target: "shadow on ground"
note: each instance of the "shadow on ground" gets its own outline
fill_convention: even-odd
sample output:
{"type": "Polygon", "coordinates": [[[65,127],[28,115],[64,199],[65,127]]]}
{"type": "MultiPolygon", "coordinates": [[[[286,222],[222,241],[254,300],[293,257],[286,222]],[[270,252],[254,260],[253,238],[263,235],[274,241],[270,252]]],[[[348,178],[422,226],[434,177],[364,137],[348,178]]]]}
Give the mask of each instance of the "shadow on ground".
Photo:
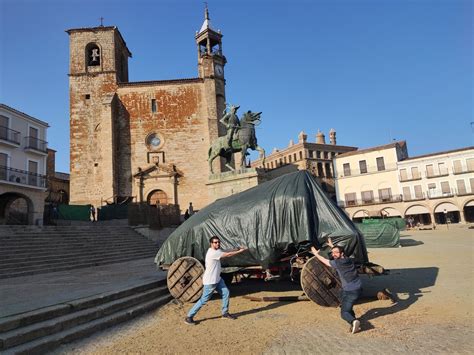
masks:
{"type": "Polygon", "coordinates": [[[375,299],[374,295],[381,290],[388,289],[393,296],[394,302],[386,307],[380,307],[371,309],[364,314],[360,318],[364,325],[364,329],[370,329],[374,327],[370,324],[370,320],[383,316],[400,312],[408,308],[416,302],[425,293],[430,291],[423,291],[423,289],[434,286],[440,269],[436,267],[428,267],[424,268],[400,269],[391,269],[389,275],[376,277],[369,279],[364,279],[364,290],[363,297],[359,303],[365,303],[370,302],[375,299]]]}

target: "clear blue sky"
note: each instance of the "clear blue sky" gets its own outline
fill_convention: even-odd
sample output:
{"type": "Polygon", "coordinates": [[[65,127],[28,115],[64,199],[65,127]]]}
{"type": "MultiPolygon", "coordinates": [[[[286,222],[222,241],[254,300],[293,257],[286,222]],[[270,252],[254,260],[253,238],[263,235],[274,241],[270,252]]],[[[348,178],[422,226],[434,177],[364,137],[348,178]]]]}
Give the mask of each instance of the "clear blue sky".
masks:
{"type": "MultiPolygon", "coordinates": [[[[319,127],[328,137],[329,128],[336,128],[338,144],[355,146],[363,148],[405,139],[411,156],[474,145],[473,84],[473,2],[468,0],[316,0],[220,1],[208,0],[213,28],[222,29],[224,53],[228,60],[225,71],[227,101],[241,105],[241,110],[263,111],[263,121],[257,132],[258,143],[270,153],[274,147],[283,148],[303,130],[308,134],[308,140],[313,141],[319,127]]],[[[126,0],[0,0],[0,83],[0,101],[49,123],[48,145],[57,151],[56,170],[69,173],[69,123],[68,66],[69,47],[66,29],[99,26],[99,17],[105,17],[104,26],[117,25],[133,55],[129,62],[130,81],[157,80],[197,77],[197,57],[194,36],[203,21],[203,1],[126,0]]]]}

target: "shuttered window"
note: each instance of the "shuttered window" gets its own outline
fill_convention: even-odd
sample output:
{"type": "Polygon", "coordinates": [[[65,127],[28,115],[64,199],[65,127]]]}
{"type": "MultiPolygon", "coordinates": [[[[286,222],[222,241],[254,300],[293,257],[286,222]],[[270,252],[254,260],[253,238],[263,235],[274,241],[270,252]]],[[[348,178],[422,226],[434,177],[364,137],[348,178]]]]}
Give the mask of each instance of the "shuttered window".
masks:
{"type": "Polygon", "coordinates": [[[356,193],[346,193],[345,196],[345,201],[347,206],[355,206],[356,204],[356,193]]]}
{"type": "Polygon", "coordinates": [[[415,185],[414,187],[415,197],[416,199],[420,199],[423,198],[422,190],[422,186],[420,185],[415,185]]]}
{"type": "Polygon", "coordinates": [[[374,202],[373,193],[373,191],[371,190],[369,191],[362,191],[361,194],[362,201],[365,203],[370,203],[374,202]]]}
{"type": "Polygon", "coordinates": [[[451,192],[449,182],[447,181],[443,182],[441,182],[441,189],[443,194],[447,194],[451,192]]]}
{"type": "Polygon", "coordinates": [[[466,194],[466,188],[465,181],[463,180],[457,180],[456,182],[457,186],[457,190],[458,194],[462,194],[461,195],[466,194]]]}
{"type": "Polygon", "coordinates": [[[405,201],[407,201],[411,200],[411,194],[410,187],[403,187],[403,197],[405,201]]]}

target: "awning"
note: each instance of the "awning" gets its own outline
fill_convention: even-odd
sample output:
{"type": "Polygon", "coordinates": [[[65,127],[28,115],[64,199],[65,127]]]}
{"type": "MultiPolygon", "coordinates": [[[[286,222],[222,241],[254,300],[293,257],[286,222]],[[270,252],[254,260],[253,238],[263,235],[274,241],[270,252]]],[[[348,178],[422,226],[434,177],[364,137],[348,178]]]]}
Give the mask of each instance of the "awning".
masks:
{"type": "Polygon", "coordinates": [[[446,211],[447,212],[459,211],[459,208],[453,204],[448,202],[444,202],[446,203],[442,203],[436,207],[435,212],[436,213],[443,213],[445,209],[446,211]]]}
{"type": "Polygon", "coordinates": [[[405,215],[413,215],[424,214],[428,214],[430,213],[428,209],[425,207],[420,205],[417,205],[409,207],[405,213],[405,215]]]}

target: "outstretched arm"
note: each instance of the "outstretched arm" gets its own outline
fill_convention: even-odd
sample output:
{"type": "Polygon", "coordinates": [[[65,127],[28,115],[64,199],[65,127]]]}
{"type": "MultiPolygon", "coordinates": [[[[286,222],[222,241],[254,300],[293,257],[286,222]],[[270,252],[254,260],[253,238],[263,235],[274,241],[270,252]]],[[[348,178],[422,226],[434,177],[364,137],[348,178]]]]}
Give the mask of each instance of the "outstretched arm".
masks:
{"type": "Polygon", "coordinates": [[[318,250],[313,246],[311,246],[311,251],[318,259],[320,261],[324,264],[328,266],[330,266],[329,260],[325,258],[320,255],[319,254],[319,250],[318,250]]]}
{"type": "Polygon", "coordinates": [[[221,258],[225,258],[233,256],[241,253],[249,249],[247,248],[241,247],[240,246],[238,250],[231,251],[227,251],[222,254],[221,258]]]}

